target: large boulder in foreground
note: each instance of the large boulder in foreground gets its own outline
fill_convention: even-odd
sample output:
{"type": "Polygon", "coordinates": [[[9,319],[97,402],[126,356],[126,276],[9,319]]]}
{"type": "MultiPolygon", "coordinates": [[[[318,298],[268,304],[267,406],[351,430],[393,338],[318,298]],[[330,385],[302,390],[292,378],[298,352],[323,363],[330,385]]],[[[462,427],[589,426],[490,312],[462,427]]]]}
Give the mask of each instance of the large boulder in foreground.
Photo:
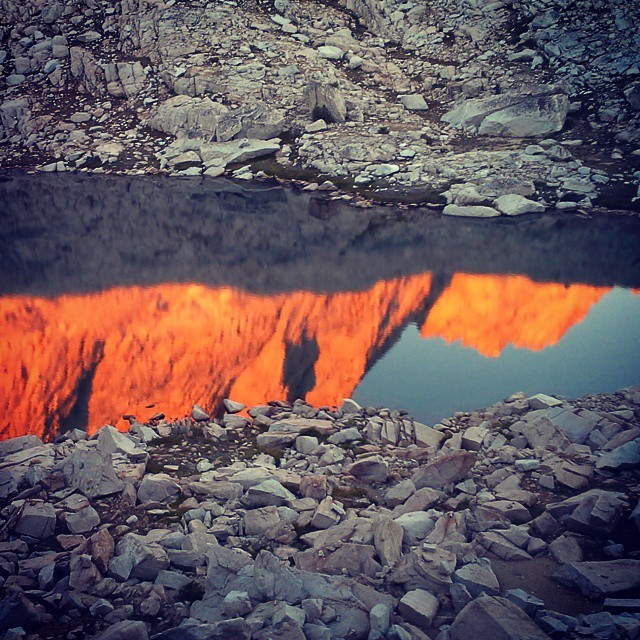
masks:
{"type": "Polygon", "coordinates": [[[450,640],[503,640],[548,640],[549,636],[538,627],[534,623],[518,606],[503,598],[496,598],[488,596],[483,596],[468,603],[458,615],[448,631],[450,640]]]}
{"type": "Polygon", "coordinates": [[[124,488],[124,484],[116,474],[113,468],[110,454],[105,454],[95,449],[85,449],[77,447],[73,452],[62,464],[62,469],[65,480],[67,486],[75,488],[89,498],[101,497],[119,492],[124,488]]]}
{"type": "Polygon", "coordinates": [[[479,135],[520,138],[544,136],[562,130],[569,108],[569,101],[566,95],[555,93],[543,93],[535,95],[528,93],[508,94],[467,100],[442,116],[442,120],[459,129],[479,135]]]}
{"type": "Polygon", "coordinates": [[[595,599],[608,595],[640,587],[640,560],[622,559],[618,560],[578,562],[567,564],[554,574],[554,578],[562,583],[580,590],[585,596],[595,599]]]}

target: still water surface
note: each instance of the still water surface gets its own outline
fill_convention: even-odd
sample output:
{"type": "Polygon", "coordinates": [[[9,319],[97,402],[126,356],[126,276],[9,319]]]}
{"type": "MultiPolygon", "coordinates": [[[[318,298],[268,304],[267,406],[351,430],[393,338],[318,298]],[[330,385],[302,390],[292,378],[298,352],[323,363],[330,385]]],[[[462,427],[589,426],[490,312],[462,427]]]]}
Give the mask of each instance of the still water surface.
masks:
{"type": "Polygon", "coordinates": [[[0,436],[9,437],[29,432],[48,437],[72,426],[93,431],[108,422],[124,428],[123,414],[135,414],[141,421],[158,412],[181,418],[195,402],[215,412],[225,396],[250,404],[303,397],[315,405],[336,405],[349,395],[362,403],[402,408],[429,424],[454,412],[488,405],[515,391],[560,393],[573,396],[640,384],[640,224],[631,217],[583,219],[570,216],[491,221],[451,220],[416,211],[359,210],[278,188],[242,187],[221,181],[67,176],[16,176],[0,183],[0,436]]]}

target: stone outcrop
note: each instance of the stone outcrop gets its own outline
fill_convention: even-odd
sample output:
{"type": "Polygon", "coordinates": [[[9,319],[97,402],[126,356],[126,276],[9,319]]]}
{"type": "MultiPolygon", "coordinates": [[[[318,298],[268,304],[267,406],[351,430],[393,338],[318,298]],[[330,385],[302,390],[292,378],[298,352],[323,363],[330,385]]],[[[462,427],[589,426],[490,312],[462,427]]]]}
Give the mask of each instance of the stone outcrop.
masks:
{"type": "Polygon", "coordinates": [[[562,130],[569,108],[569,101],[564,94],[524,94],[509,94],[468,100],[442,116],[444,121],[467,132],[482,135],[520,138],[533,137],[543,137],[562,130]]]}

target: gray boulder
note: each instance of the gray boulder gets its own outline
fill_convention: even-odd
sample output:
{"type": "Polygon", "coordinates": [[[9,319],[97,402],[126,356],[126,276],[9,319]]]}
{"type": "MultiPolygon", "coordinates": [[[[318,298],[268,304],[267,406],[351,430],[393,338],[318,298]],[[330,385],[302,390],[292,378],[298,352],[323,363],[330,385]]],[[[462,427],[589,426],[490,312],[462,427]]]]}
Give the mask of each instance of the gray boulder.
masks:
{"type": "Polygon", "coordinates": [[[109,563],[109,572],[115,577],[123,581],[133,578],[144,580],[155,580],[160,571],[168,569],[170,563],[166,551],[156,542],[152,542],[146,536],[130,533],[125,535],[116,547],[116,554],[109,563]]]}
{"type": "Polygon", "coordinates": [[[294,495],[284,487],[281,483],[274,479],[269,479],[248,489],[242,500],[248,507],[253,508],[271,506],[282,506],[295,499],[294,495]]]}
{"type": "Polygon", "coordinates": [[[170,476],[163,473],[145,475],[138,490],[138,500],[143,504],[151,502],[169,502],[176,499],[181,493],[181,488],[170,476]]]}
{"type": "Polygon", "coordinates": [[[136,446],[133,440],[110,425],[106,425],[98,431],[98,450],[105,454],[120,453],[133,457],[146,457],[146,452],[136,446]]]}
{"type": "Polygon", "coordinates": [[[25,505],[15,526],[14,531],[15,535],[23,535],[38,539],[44,539],[54,534],[56,522],[56,514],[53,506],[49,503],[33,503],[25,505]]]}
{"type": "Polygon", "coordinates": [[[130,98],[135,96],[143,90],[147,82],[147,77],[139,60],[134,62],[118,62],[108,63],[103,65],[107,91],[112,96],[121,98],[123,97],[130,98]]]}
{"type": "Polygon", "coordinates": [[[505,194],[496,199],[494,203],[498,210],[505,215],[513,216],[531,213],[543,213],[545,209],[544,205],[524,197],[518,194],[505,194]]]}
{"type": "Polygon", "coordinates": [[[608,595],[640,587],[640,560],[622,559],[621,560],[577,562],[567,564],[554,574],[554,578],[560,582],[581,591],[585,596],[595,599],[608,595]]]}
{"type": "Polygon", "coordinates": [[[545,93],[534,95],[527,93],[509,94],[467,100],[442,116],[442,120],[459,129],[481,135],[507,137],[535,137],[547,135],[562,130],[569,108],[569,101],[566,95],[555,93],[545,93]]]}
{"type": "Polygon", "coordinates": [[[633,468],[640,465],[640,438],[637,438],[618,447],[600,457],[596,462],[596,467],[600,469],[621,470],[633,468]]]}
{"type": "Polygon", "coordinates": [[[453,573],[453,582],[464,585],[473,598],[478,597],[483,593],[492,596],[499,595],[500,589],[498,580],[491,566],[490,559],[483,558],[476,563],[471,563],[464,566],[453,573]]]}
{"type": "Polygon", "coordinates": [[[18,99],[4,101],[0,106],[0,137],[13,135],[16,131],[24,133],[31,114],[29,102],[26,98],[16,98],[18,99]]]}
{"type": "Polygon", "coordinates": [[[75,488],[85,495],[90,498],[100,497],[119,492],[124,488],[124,484],[116,475],[111,462],[111,454],[104,454],[94,449],[81,449],[77,447],[69,457],[63,462],[62,469],[67,486],[75,488]]]}
{"type": "Polygon", "coordinates": [[[402,548],[404,533],[404,529],[395,521],[387,517],[381,517],[374,525],[373,531],[374,537],[374,545],[377,553],[383,565],[393,565],[399,559],[402,554],[402,548]]]}
{"type": "Polygon", "coordinates": [[[320,119],[324,120],[327,123],[338,123],[345,122],[347,113],[346,103],[344,98],[337,86],[318,78],[312,78],[309,83],[305,91],[305,99],[312,117],[314,121],[320,119]]]}
{"type": "Polygon", "coordinates": [[[3,458],[8,455],[34,447],[38,447],[43,446],[43,442],[36,435],[26,435],[21,437],[11,438],[0,442],[0,458],[3,458]]]}
{"type": "Polygon", "coordinates": [[[483,596],[467,604],[458,615],[449,630],[449,636],[450,640],[500,640],[549,640],[549,636],[538,627],[534,623],[518,606],[506,599],[483,596]]]}
{"type": "Polygon", "coordinates": [[[207,97],[202,98],[180,95],[169,99],[161,104],[146,123],[152,128],[174,135],[179,138],[198,138],[208,142],[223,142],[242,137],[267,140],[279,136],[283,129],[284,119],[280,111],[271,111],[264,103],[258,102],[232,110],[221,104],[213,101],[207,97]]]}
{"type": "Polygon", "coordinates": [[[146,626],[143,622],[128,620],[124,620],[113,625],[101,633],[94,637],[94,640],[148,640],[149,638],[146,626]]]}
{"type": "Polygon", "coordinates": [[[635,110],[640,110],[640,81],[635,81],[628,85],[624,90],[624,94],[631,107],[635,110]]]}
{"type": "Polygon", "coordinates": [[[408,95],[403,95],[399,96],[400,101],[404,108],[408,110],[419,111],[423,111],[428,110],[428,105],[426,101],[422,95],[418,94],[410,94],[408,95]]]}
{"type": "Polygon", "coordinates": [[[466,476],[475,463],[477,453],[468,451],[459,451],[451,454],[438,457],[431,462],[418,468],[412,477],[413,482],[417,489],[427,487],[435,489],[439,489],[444,487],[451,483],[457,482],[466,476]]]}
{"type": "Polygon", "coordinates": [[[370,482],[385,482],[388,472],[388,464],[380,455],[362,458],[353,463],[348,469],[348,473],[360,479],[370,482]]]}
{"type": "Polygon", "coordinates": [[[439,607],[439,601],[433,594],[423,589],[415,589],[405,594],[401,599],[398,605],[398,611],[407,621],[427,630],[431,626],[439,607]]]}
{"type": "Polygon", "coordinates": [[[402,528],[403,532],[403,543],[410,546],[427,536],[435,527],[435,521],[429,514],[423,511],[415,511],[403,514],[395,519],[396,524],[402,528]]]}
{"type": "Polygon", "coordinates": [[[70,532],[74,534],[85,533],[95,528],[100,522],[100,518],[98,513],[92,506],[88,506],[74,513],[67,514],[65,521],[70,532]]]}

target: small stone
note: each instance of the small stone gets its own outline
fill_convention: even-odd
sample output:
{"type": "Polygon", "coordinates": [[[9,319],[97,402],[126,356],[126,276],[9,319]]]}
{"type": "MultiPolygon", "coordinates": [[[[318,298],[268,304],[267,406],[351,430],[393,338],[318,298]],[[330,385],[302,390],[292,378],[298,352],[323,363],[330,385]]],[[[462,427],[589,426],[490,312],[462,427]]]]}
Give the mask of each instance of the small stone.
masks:
{"type": "Polygon", "coordinates": [[[404,108],[408,110],[417,111],[423,111],[428,110],[428,105],[426,101],[422,95],[418,94],[412,94],[410,95],[403,95],[399,96],[400,101],[404,108]]]}
{"type": "Polygon", "coordinates": [[[333,46],[320,46],[317,50],[319,54],[322,58],[333,60],[339,60],[343,57],[344,53],[342,50],[337,47],[333,46]]]}
{"type": "Polygon", "coordinates": [[[192,418],[197,421],[207,421],[211,419],[208,413],[198,405],[194,403],[192,410],[192,418]]]}
{"type": "Polygon", "coordinates": [[[233,401],[229,399],[223,399],[223,403],[227,412],[233,414],[238,413],[246,408],[246,405],[238,402],[233,401]]]}

